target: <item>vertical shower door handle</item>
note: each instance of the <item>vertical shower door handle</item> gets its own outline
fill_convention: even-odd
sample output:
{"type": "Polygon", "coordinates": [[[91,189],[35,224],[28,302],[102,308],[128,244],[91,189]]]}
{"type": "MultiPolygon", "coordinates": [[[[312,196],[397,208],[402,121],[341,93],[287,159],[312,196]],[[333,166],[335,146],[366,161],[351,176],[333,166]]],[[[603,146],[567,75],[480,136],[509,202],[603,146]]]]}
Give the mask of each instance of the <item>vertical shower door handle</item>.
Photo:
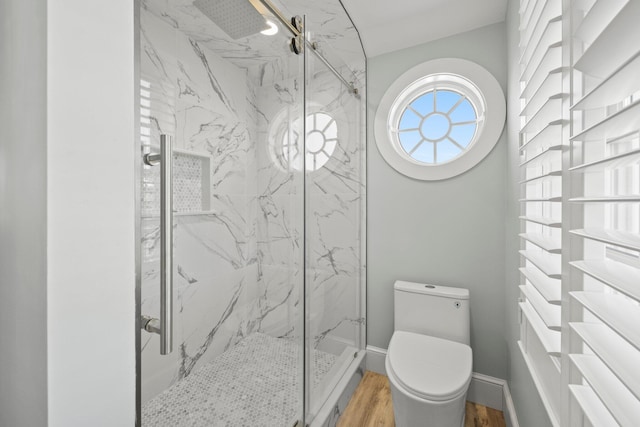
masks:
{"type": "Polygon", "coordinates": [[[165,355],[170,354],[173,350],[173,200],[172,177],[172,162],[173,158],[172,143],[172,137],[164,134],[160,136],[160,153],[149,153],[144,156],[144,163],[150,166],[160,165],[160,240],[161,245],[160,276],[160,320],[142,315],[142,327],[149,332],[160,334],[160,354],[165,355]]]}

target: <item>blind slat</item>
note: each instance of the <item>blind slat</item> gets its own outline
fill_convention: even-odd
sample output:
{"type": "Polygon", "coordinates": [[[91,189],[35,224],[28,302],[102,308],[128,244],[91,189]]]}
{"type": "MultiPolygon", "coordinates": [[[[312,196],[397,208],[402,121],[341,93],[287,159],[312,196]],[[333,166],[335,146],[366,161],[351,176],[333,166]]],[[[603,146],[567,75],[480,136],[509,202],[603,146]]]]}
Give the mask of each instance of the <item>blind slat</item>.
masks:
{"type": "Polygon", "coordinates": [[[540,252],[525,250],[521,250],[520,253],[524,258],[540,270],[550,278],[559,279],[561,278],[561,272],[560,257],[556,255],[551,255],[540,252]]]}
{"type": "Polygon", "coordinates": [[[532,5],[531,9],[528,9],[525,14],[520,14],[520,24],[519,26],[521,43],[518,46],[526,48],[526,43],[523,42],[532,40],[535,29],[535,24],[542,19],[549,13],[557,15],[561,15],[561,6],[555,1],[531,1],[532,5]]]}
{"type": "Polygon", "coordinates": [[[640,349],[640,321],[640,307],[623,298],[619,295],[596,292],[574,291],[569,294],[585,308],[618,333],[621,337],[625,339],[637,349],[640,349]]]}
{"type": "Polygon", "coordinates": [[[543,129],[536,134],[526,139],[520,147],[521,151],[527,150],[531,148],[545,144],[545,143],[560,147],[561,135],[561,126],[564,122],[560,119],[551,122],[543,129]]]}
{"type": "Polygon", "coordinates": [[[544,324],[546,328],[555,331],[560,331],[561,327],[560,314],[560,306],[548,304],[546,300],[539,293],[534,287],[527,285],[523,285],[519,287],[522,293],[534,309],[544,324]]]}
{"type": "Polygon", "coordinates": [[[607,168],[617,168],[626,166],[640,162],[640,149],[638,149],[600,159],[574,166],[569,169],[571,171],[586,171],[590,172],[595,171],[601,171],[607,168]]]}
{"type": "Polygon", "coordinates": [[[588,141],[618,138],[629,134],[640,129],[640,100],[609,116],[572,137],[571,141],[588,141]]]}
{"type": "Polygon", "coordinates": [[[533,181],[540,180],[553,177],[560,177],[563,173],[559,170],[555,170],[543,174],[534,176],[520,181],[519,184],[524,184],[529,183],[533,181]]]}
{"type": "Polygon", "coordinates": [[[561,25],[562,19],[561,15],[546,10],[536,23],[536,27],[531,34],[531,39],[526,42],[523,46],[520,46],[520,56],[517,62],[522,66],[526,66],[527,62],[530,62],[533,54],[535,50],[538,46],[546,44],[547,46],[561,40],[561,25]],[[553,34],[554,38],[549,38],[549,33],[553,34]],[[547,37],[547,41],[543,40],[547,37]],[[560,23],[559,27],[556,25],[560,23]],[[559,34],[555,34],[559,31],[559,34]]]}
{"type": "Polygon", "coordinates": [[[621,338],[604,325],[591,323],[570,323],[570,326],[617,377],[621,381],[626,385],[636,398],[640,399],[640,371],[638,368],[638,359],[640,359],[640,354],[628,342],[621,338]]]}
{"type": "Polygon", "coordinates": [[[562,67],[558,66],[550,70],[539,70],[528,80],[526,86],[521,90],[520,99],[529,99],[544,86],[553,87],[561,87],[561,76],[562,67]]]}
{"type": "Polygon", "coordinates": [[[572,394],[593,426],[606,426],[615,427],[619,425],[601,401],[589,386],[579,385],[569,385],[569,388],[572,394]]]}
{"type": "Polygon", "coordinates": [[[562,99],[563,95],[561,91],[561,87],[547,87],[541,86],[540,90],[529,100],[523,108],[520,114],[521,117],[534,117],[546,104],[555,99],[562,99]]]}
{"type": "Polygon", "coordinates": [[[601,34],[610,22],[620,11],[622,7],[626,4],[628,0],[608,0],[605,2],[595,2],[582,21],[576,30],[574,34],[575,37],[582,40],[586,44],[591,44],[597,36],[601,34]]]}
{"type": "Polygon", "coordinates": [[[522,0],[520,4],[519,10],[518,12],[521,17],[523,16],[527,16],[528,13],[530,13],[530,8],[531,8],[536,4],[536,0],[522,0]]]}
{"type": "Polygon", "coordinates": [[[639,52],[615,71],[606,79],[572,106],[572,110],[586,110],[614,104],[621,101],[627,96],[640,90],[640,81],[637,77],[640,73],[640,52],[639,52]]]}
{"type": "Polygon", "coordinates": [[[538,62],[548,48],[561,42],[561,37],[562,25],[561,20],[557,19],[556,20],[544,22],[539,20],[539,24],[544,26],[541,30],[537,29],[538,34],[532,33],[532,38],[527,43],[527,47],[522,54],[519,63],[525,66],[530,63],[538,62]]]}
{"type": "Polygon", "coordinates": [[[524,59],[530,60],[533,49],[538,45],[540,40],[548,30],[550,25],[557,22],[561,22],[561,12],[558,7],[550,4],[554,2],[546,2],[534,25],[527,34],[528,36],[525,40],[524,36],[519,44],[520,50],[520,56],[517,63],[523,64],[524,59]]]}
{"type": "Polygon", "coordinates": [[[535,198],[519,199],[519,202],[529,203],[532,202],[561,202],[563,197],[559,196],[555,196],[553,197],[547,197],[535,198]]]}
{"type": "Polygon", "coordinates": [[[527,118],[526,123],[521,129],[521,133],[526,134],[536,134],[542,130],[552,122],[557,120],[561,113],[562,98],[549,98],[533,115],[527,118]]]}
{"type": "Polygon", "coordinates": [[[561,254],[561,246],[560,242],[556,239],[550,236],[546,236],[538,233],[521,233],[519,236],[523,239],[534,244],[547,252],[555,254],[561,254]]]}
{"type": "Polygon", "coordinates": [[[561,221],[551,218],[536,216],[520,216],[519,219],[530,222],[550,227],[555,228],[559,228],[561,225],[561,221]]]}
{"type": "Polygon", "coordinates": [[[524,166],[530,164],[534,162],[538,162],[544,159],[550,155],[555,153],[559,153],[564,147],[560,144],[556,145],[553,145],[546,148],[533,155],[528,159],[523,161],[519,166],[524,166]]]}
{"type": "Polygon", "coordinates": [[[536,73],[541,72],[547,73],[554,69],[561,67],[562,62],[561,59],[561,42],[556,42],[546,47],[538,54],[540,58],[527,64],[521,74],[520,79],[521,82],[526,82],[532,78],[536,73]]]}
{"type": "Polygon", "coordinates": [[[560,356],[561,346],[560,337],[560,333],[546,328],[546,327],[541,319],[530,304],[526,302],[519,303],[519,304],[524,314],[548,355],[555,356],[560,356]]]}
{"type": "Polygon", "coordinates": [[[635,195],[631,196],[611,196],[589,197],[580,197],[570,198],[568,202],[577,203],[623,203],[640,202],[640,195],[635,195]]]}
{"type": "Polygon", "coordinates": [[[606,78],[621,64],[638,52],[639,46],[637,42],[640,38],[640,26],[637,21],[640,14],[640,3],[636,0],[631,0],[625,6],[615,17],[575,63],[574,68],[584,73],[595,77],[606,78]]]}
{"type": "Polygon", "coordinates": [[[637,426],[637,422],[640,418],[640,404],[629,391],[608,369],[597,357],[590,355],[572,354],[568,356],[592,387],[595,392],[619,424],[624,427],[633,427],[637,426]]]}
{"type": "Polygon", "coordinates": [[[603,260],[583,260],[570,262],[570,265],[591,277],[614,289],[627,295],[628,296],[640,301],[640,270],[615,261],[603,260]]]}
{"type": "Polygon", "coordinates": [[[524,277],[533,285],[550,304],[559,305],[561,304],[561,287],[559,279],[552,279],[537,270],[522,267],[519,270],[524,277]]]}
{"type": "Polygon", "coordinates": [[[570,230],[570,234],[592,240],[621,247],[627,249],[638,251],[640,251],[640,236],[634,233],[616,230],[598,229],[581,229],[577,230],[570,230]]]}
{"type": "Polygon", "coordinates": [[[542,10],[540,6],[540,2],[533,0],[527,0],[525,6],[520,8],[519,12],[520,18],[520,22],[519,31],[523,34],[536,11],[538,16],[542,10]]]}

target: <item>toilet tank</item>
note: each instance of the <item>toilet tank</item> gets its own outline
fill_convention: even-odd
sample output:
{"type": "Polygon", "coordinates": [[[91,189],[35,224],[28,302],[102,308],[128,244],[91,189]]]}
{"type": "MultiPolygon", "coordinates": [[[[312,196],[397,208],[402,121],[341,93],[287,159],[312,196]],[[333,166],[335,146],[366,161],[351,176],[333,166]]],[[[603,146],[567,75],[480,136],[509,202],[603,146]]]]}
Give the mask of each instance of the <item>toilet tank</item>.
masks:
{"type": "Polygon", "coordinates": [[[412,332],[446,339],[470,345],[470,324],[469,293],[468,289],[430,285],[403,281],[396,281],[394,285],[394,308],[395,330],[412,332]]]}

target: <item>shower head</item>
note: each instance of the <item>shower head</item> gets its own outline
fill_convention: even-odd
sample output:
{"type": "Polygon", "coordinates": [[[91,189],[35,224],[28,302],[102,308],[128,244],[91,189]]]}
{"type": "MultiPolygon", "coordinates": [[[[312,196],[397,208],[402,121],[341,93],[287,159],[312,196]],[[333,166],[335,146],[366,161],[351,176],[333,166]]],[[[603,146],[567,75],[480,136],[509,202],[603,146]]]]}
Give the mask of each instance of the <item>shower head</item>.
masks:
{"type": "Polygon", "coordinates": [[[197,8],[206,16],[230,36],[234,39],[238,39],[258,33],[269,28],[265,19],[256,9],[249,0],[195,0],[193,4],[197,8]]]}

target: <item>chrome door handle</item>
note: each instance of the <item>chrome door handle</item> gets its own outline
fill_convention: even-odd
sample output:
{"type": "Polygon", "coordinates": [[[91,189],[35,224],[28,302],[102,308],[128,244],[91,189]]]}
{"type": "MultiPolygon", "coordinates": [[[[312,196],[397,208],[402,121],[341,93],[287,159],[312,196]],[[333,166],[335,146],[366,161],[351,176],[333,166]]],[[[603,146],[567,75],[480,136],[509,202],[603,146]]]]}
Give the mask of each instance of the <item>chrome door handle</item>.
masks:
{"type": "Polygon", "coordinates": [[[146,331],[160,334],[160,355],[170,354],[173,350],[173,206],[172,173],[173,152],[172,147],[172,137],[167,135],[160,135],[160,153],[149,153],[144,156],[144,163],[150,166],[160,164],[160,211],[161,260],[160,283],[160,320],[146,316],[142,316],[141,325],[146,331]]]}

